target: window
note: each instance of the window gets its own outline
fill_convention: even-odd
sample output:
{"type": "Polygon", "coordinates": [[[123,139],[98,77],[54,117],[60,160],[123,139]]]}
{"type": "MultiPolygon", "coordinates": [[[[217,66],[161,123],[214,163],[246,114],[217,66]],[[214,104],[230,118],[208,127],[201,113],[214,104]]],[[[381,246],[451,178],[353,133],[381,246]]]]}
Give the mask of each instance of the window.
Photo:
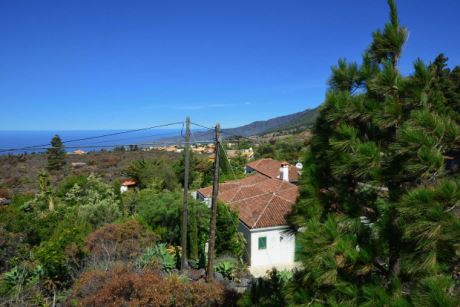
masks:
{"type": "Polygon", "coordinates": [[[267,238],[265,237],[259,237],[258,240],[258,249],[261,250],[266,249],[267,247],[267,238]]]}

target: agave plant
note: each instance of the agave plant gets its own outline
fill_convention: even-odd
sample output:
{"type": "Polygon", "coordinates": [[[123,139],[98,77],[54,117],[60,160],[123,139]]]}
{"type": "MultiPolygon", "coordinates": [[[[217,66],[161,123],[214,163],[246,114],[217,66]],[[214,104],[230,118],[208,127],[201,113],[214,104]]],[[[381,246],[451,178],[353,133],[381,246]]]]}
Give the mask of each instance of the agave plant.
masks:
{"type": "Polygon", "coordinates": [[[175,268],[176,261],[174,256],[169,253],[167,247],[165,243],[159,243],[151,247],[146,250],[143,255],[140,256],[136,263],[139,268],[152,267],[160,266],[160,268],[166,272],[169,272],[175,268]]]}
{"type": "Polygon", "coordinates": [[[229,261],[222,261],[215,266],[215,271],[220,273],[223,277],[228,279],[232,279],[235,277],[236,269],[235,265],[233,262],[229,261]]]}

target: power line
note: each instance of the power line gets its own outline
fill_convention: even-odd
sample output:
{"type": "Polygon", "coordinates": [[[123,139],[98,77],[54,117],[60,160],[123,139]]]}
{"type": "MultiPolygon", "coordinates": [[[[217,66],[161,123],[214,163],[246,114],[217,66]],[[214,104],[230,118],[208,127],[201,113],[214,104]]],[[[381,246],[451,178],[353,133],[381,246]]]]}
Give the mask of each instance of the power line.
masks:
{"type": "Polygon", "coordinates": [[[197,123],[191,122],[191,124],[199,127],[214,131],[215,129],[215,127],[213,128],[202,125],[197,123]]]}
{"type": "MultiPolygon", "coordinates": [[[[241,135],[233,134],[229,132],[228,132],[224,129],[222,129],[221,133],[224,134],[228,134],[226,135],[242,138],[249,140],[253,142],[255,142],[255,140],[245,136],[241,135]]],[[[197,123],[192,122],[190,123],[196,126],[210,130],[214,130],[215,128],[208,127],[197,123]]]]}
{"type": "MultiPolygon", "coordinates": [[[[179,124],[183,124],[183,122],[175,122],[173,123],[165,124],[154,126],[143,128],[118,132],[100,135],[91,137],[87,137],[78,139],[67,140],[62,142],[63,144],[68,143],[80,141],[84,141],[88,140],[101,138],[118,135],[137,132],[142,131],[149,130],[157,128],[165,127],[179,124]]],[[[25,150],[43,147],[47,147],[51,144],[47,144],[37,145],[24,147],[20,148],[16,148],[4,149],[0,150],[0,152],[17,151],[25,150]]]]}
{"type": "MultiPolygon", "coordinates": [[[[142,140],[143,139],[151,139],[155,137],[161,137],[159,136],[168,137],[172,137],[170,138],[176,137],[176,136],[177,135],[171,135],[171,133],[158,133],[156,134],[140,136],[133,136],[128,138],[116,139],[110,139],[101,141],[93,142],[88,143],[88,145],[94,144],[98,144],[112,142],[128,141],[136,139],[142,140]]],[[[154,141],[156,140],[152,140],[152,144],[154,142],[166,142],[161,140],[154,141]]],[[[173,142],[171,141],[165,141],[168,142],[173,142]]],[[[179,136],[177,136],[178,137],[179,139],[179,136]]]]}
{"type": "MultiPolygon", "coordinates": [[[[184,144],[187,142],[182,142],[178,143],[177,141],[156,141],[158,142],[146,143],[138,143],[122,144],[100,145],[91,145],[67,146],[64,148],[69,149],[78,149],[107,148],[125,147],[134,146],[150,146],[173,145],[184,144]]],[[[50,145],[46,147],[40,147],[28,148],[9,150],[4,151],[25,151],[46,150],[52,148],[50,145]]],[[[190,144],[207,144],[214,143],[214,140],[206,140],[204,141],[198,141],[190,142],[190,144]]]]}

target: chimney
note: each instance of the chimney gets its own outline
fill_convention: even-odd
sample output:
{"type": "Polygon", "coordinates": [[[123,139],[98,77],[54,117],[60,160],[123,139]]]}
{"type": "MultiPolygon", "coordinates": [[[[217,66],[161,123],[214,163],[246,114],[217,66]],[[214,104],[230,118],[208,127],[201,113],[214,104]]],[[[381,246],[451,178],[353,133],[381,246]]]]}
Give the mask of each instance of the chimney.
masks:
{"type": "Polygon", "coordinates": [[[281,163],[280,172],[280,179],[284,181],[288,181],[289,183],[289,164],[287,162],[283,162],[281,163]]]}

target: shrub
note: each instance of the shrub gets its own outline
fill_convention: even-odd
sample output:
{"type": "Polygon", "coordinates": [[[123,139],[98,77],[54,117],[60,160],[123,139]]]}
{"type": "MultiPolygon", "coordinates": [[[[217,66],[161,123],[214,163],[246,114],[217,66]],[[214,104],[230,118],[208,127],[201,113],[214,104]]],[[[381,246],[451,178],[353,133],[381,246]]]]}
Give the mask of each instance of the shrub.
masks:
{"type": "Polygon", "coordinates": [[[215,266],[215,271],[221,274],[222,274],[223,277],[229,279],[234,279],[236,271],[236,268],[234,263],[230,261],[222,261],[215,266]]]}
{"type": "MultiPolygon", "coordinates": [[[[139,199],[136,209],[141,219],[146,223],[157,233],[161,236],[161,240],[174,245],[180,244],[181,214],[181,210],[183,203],[183,197],[182,193],[165,191],[158,193],[153,192],[146,188],[139,193],[139,199]]],[[[203,204],[191,199],[189,201],[192,215],[196,221],[198,237],[208,232],[209,220],[209,209],[203,204]]],[[[193,229],[190,227],[190,231],[193,229]]]]}
{"type": "Polygon", "coordinates": [[[84,273],[77,281],[70,297],[69,304],[80,306],[114,306],[118,305],[123,306],[212,306],[222,302],[223,298],[223,289],[221,285],[201,282],[186,282],[181,278],[174,275],[164,278],[150,271],[144,271],[136,273],[131,271],[126,267],[115,267],[107,272],[103,271],[89,271],[84,273]]]}
{"type": "Polygon", "coordinates": [[[148,160],[138,160],[134,161],[125,169],[124,173],[128,176],[135,179],[139,184],[141,188],[145,188],[150,186],[153,184],[158,185],[165,189],[172,191],[177,189],[178,185],[178,181],[176,175],[172,169],[169,161],[161,159],[152,159],[148,160]]]}
{"type": "Polygon", "coordinates": [[[87,185],[82,187],[76,183],[65,195],[65,199],[66,203],[72,206],[78,206],[78,216],[84,221],[91,223],[96,228],[104,224],[112,222],[122,216],[119,200],[113,188],[112,187],[93,175],[90,175],[87,179],[87,185]]]}
{"type": "Polygon", "coordinates": [[[149,246],[157,240],[157,236],[135,220],[132,220],[127,222],[118,224],[108,224],[90,234],[85,241],[92,261],[94,262],[132,259],[136,257],[148,246],[149,246]]]}
{"type": "Polygon", "coordinates": [[[156,245],[147,249],[143,255],[138,259],[136,263],[137,267],[142,268],[159,268],[165,272],[169,272],[174,269],[176,265],[176,261],[175,256],[171,254],[166,247],[166,244],[160,243],[156,245]]]}
{"type": "Polygon", "coordinates": [[[8,190],[3,188],[0,188],[0,198],[5,198],[9,199],[10,198],[10,194],[8,190]]]}
{"type": "Polygon", "coordinates": [[[5,229],[3,225],[0,225],[0,274],[5,271],[10,270],[12,260],[22,258],[26,255],[29,250],[29,246],[25,242],[25,235],[21,233],[16,233],[10,232],[5,229]]]}
{"type": "Polygon", "coordinates": [[[88,179],[87,176],[78,175],[74,175],[72,176],[68,176],[63,179],[59,184],[56,190],[56,195],[60,197],[65,197],[66,193],[70,191],[76,184],[85,189],[88,183],[88,179]]]}
{"type": "Polygon", "coordinates": [[[77,273],[80,268],[81,262],[85,255],[84,242],[83,238],[87,235],[87,227],[84,225],[61,229],[57,228],[50,240],[42,242],[38,247],[33,250],[33,256],[43,267],[45,277],[57,284],[64,284],[70,281],[77,273]]]}
{"type": "Polygon", "coordinates": [[[243,297],[239,300],[238,305],[241,306],[271,306],[275,307],[280,306],[285,306],[287,305],[283,291],[285,287],[285,281],[280,273],[275,269],[271,270],[268,275],[268,276],[264,278],[259,278],[253,281],[249,290],[244,293],[243,297]]]}
{"type": "Polygon", "coordinates": [[[237,226],[239,222],[238,214],[223,203],[219,203],[217,208],[216,235],[216,253],[220,255],[228,253],[235,256],[235,257],[242,258],[245,248],[244,249],[245,243],[244,238],[241,233],[238,232],[237,226]]]}

